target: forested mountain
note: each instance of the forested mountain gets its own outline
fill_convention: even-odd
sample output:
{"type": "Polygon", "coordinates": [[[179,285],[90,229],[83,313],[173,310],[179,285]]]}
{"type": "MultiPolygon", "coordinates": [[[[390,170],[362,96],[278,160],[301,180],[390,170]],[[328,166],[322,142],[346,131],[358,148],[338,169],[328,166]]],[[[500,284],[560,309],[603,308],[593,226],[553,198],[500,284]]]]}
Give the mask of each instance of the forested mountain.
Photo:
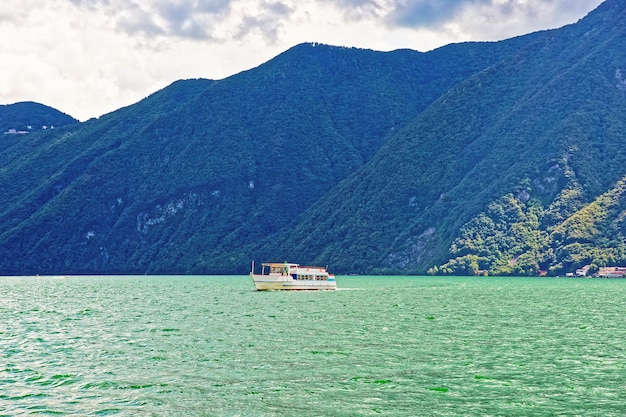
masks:
{"type": "MultiPolygon", "coordinates": [[[[341,266],[342,270],[364,271],[419,272],[441,259],[451,259],[431,272],[472,273],[479,269],[499,273],[528,273],[543,269],[558,273],[595,261],[591,252],[572,260],[567,247],[546,240],[560,224],[618,182],[626,174],[626,128],[624,121],[626,98],[621,69],[626,59],[624,51],[626,2],[613,0],[606,2],[578,24],[543,33],[508,58],[470,77],[444,94],[400,132],[388,141],[361,171],[338,186],[302,218],[301,223],[287,232],[281,251],[301,256],[313,247],[319,261],[341,266]],[[516,201],[521,208],[502,203],[503,199],[516,201]],[[531,219],[521,222],[519,211],[531,219]],[[496,233],[491,245],[484,241],[496,233]]],[[[623,242],[624,236],[616,233],[620,228],[606,229],[605,240],[623,242]]],[[[268,252],[277,252],[270,241],[268,252]]],[[[626,261],[618,255],[614,262],[626,261]]]]}
{"type": "Polygon", "coordinates": [[[492,273],[534,273],[543,268],[557,274],[585,263],[622,262],[624,230],[619,195],[626,160],[625,139],[626,82],[620,70],[626,61],[624,17],[626,0],[609,0],[577,24],[499,42],[452,44],[427,53],[402,50],[387,53],[314,44],[300,44],[258,67],[222,80],[181,80],[136,104],[87,122],[41,132],[0,147],[1,185],[5,197],[0,204],[0,274],[68,273],[245,273],[251,259],[330,264],[336,273],[414,272],[471,273],[485,269],[492,273]],[[572,222],[588,221],[579,234],[569,233],[572,222]]]}

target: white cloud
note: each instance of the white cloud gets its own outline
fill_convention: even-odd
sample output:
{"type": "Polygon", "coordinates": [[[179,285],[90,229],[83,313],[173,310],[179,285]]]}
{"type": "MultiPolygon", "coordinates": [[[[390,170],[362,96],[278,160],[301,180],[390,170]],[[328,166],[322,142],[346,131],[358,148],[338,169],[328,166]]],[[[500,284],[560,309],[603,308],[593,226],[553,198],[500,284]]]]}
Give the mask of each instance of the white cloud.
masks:
{"type": "Polygon", "coordinates": [[[560,27],[577,21],[599,4],[601,0],[592,1],[588,0],[491,0],[474,6],[467,4],[463,6],[453,20],[445,22],[445,27],[456,29],[461,37],[478,40],[497,40],[540,30],[560,27]]]}
{"type": "Polygon", "coordinates": [[[574,22],[599,4],[600,0],[245,0],[45,0],[3,0],[0,6],[0,93],[0,104],[31,100],[52,106],[83,120],[132,103],[178,79],[201,77],[219,79],[258,65],[296,44],[309,41],[382,50],[405,48],[428,50],[447,43],[468,40],[495,40],[574,22]]]}

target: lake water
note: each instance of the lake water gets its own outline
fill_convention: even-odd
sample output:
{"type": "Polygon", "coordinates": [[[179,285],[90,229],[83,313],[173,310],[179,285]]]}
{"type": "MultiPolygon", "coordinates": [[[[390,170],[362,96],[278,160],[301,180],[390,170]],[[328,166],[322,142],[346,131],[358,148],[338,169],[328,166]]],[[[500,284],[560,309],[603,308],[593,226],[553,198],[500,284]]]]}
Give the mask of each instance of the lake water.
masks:
{"type": "Polygon", "coordinates": [[[150,277],[52,277],[0,278],[0,416],[42,415],[119,416],[552,416],[556,415],[623,416],[626,412],[626,280],[495,278],[396,277],[336,277],[341,290],[325,292],[255,292],[248,276],[154,276],[150,277]]]}

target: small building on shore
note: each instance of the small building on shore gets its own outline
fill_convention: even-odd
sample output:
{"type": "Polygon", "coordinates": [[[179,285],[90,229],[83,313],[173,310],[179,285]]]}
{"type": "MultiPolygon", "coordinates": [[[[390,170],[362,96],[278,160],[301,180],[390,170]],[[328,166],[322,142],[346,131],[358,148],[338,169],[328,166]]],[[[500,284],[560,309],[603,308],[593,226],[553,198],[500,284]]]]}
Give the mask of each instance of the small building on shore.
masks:
{"type": "Polygon", "coordinates": [[[626,277],[626,267],[620,266],[616,266],[614,267],[600,267],[596,275],[599,277],[610,278],[622,278],[626,277]]]}

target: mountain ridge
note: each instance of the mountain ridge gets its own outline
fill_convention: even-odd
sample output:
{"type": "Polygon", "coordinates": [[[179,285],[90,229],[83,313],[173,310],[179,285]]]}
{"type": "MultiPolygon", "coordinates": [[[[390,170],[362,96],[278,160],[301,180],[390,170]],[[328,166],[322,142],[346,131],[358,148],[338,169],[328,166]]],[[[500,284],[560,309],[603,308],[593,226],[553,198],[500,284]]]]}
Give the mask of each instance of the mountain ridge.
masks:
{"type": "Polygon", "coordinates": [[[25,182],[16,184],[7,175],[0,185],[7,188],[7,198],[0,208],[0,222],[7,225],[0,237],[0,245],[6,255],[0,261],[0,270],[18,274],[26,270],[123,273],[194,271],[226,272],[233,269],[233,261],[219,266],[224,252],[238,250],[231,240],[248,243],[287,226],[304,209],[344,177],[362,165],[384,141],[439,93],[470,73],[489,64],[508,51],[505,43],[490,58],[474,53],[473,65],[461,66],[462,50],[446,56],[444,51],[437,52],[447,60],[433,70],[420,52],[406,51],[393,52],[389,61],[386,53],[300,44],[258,68],[219,81],[195,80],[177,82],[133,105],[78,125],[76,130],[38,137],[6,157],[7,169],[25,182]],[[288,165],[271,163],[272,158],[281,161],[303,154],[310,155],[296,172],[288,165]],[[204,243],[193,235],[195,215],[204,220],[204,243]],[[205,258],[204,245],[215,248],[215,257],[207,267],[194,257],[205,258]],[[292,202],[289,195],[301,191],[308,198],[292,202]],[[155,259],[168,259],[168,266],[155,267],[155,259]],[[42,237],[39,223],[52,227],[42,237]],[[302,55],[311,54],[308,65],[302,66],[302,55]],[[364,81],[386,74],[373,85],[364,81]],[[63,247],[62,255],[46,248],[63,247]],[[424,81],[433,78],[441,81],[429,84],[424,81]],[[395,76],[403,79],[401,90],[395,76]],[[379,100],[380,95],[393,98],[379,100]]]}

